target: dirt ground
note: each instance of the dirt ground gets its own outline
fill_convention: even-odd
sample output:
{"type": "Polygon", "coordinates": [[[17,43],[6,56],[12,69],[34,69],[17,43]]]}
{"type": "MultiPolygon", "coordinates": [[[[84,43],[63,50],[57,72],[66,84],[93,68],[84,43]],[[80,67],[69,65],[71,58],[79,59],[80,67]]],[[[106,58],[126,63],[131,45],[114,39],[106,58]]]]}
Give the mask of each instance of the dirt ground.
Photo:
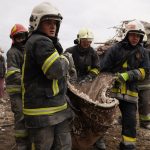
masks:
{"type": "MultiPolygon", "coordinates": [[[[10,102],[8,97],[6,96],[5,100],[3,101],[4,102],[0,101],[0,150],[16,150],[15,145],[15,141],[13,135],[14,130],[13,123],[13,115],[10,108],[10,102]]],[[[105,137],[105,138],[107,149],[108,150],[116,150],[118,149],[118,145],[121,139],[120,132],[121,134],[121,126],[117,124],[115,124],[110,127],[110,129],[106,132],[105,137]]],[[[137,132],[137,150],[150,150],[150,131],[143,129],[142,129],[138,127],[137,132]]],[[[117,115],[119,115],[119,110],[118,113],[117,115]]]]}

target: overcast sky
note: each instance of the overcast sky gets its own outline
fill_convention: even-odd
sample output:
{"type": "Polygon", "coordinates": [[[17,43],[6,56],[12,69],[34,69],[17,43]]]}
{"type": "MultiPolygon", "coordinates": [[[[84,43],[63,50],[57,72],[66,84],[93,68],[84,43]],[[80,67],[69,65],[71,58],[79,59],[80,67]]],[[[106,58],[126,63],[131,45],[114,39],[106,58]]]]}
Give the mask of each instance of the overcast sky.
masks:
{"type": "MultiPolygon", "coordinates": [[[[59,37],[60,41],[64,48],[64,49],[73,45],[73,40],[75,39],[79,29],[83,27],[87,27],[92,29],[95,37],[94,42],[103,42],[108,39],[114,35],[114,29],[110,28],[111,27],[118,25],[121,21],[131,19],[136,19],[145,21],[150,22],[150,0],[44,0],[44,1],[48,1],[52,3],[56,7],[59,9],[63,17],[63,20],[60,28],[59,37]]],[[[0,45],[5,52],[5,54],[11,45],[11,41],[9,37],[10,31],[13,25],[17,23],[23,24],[27,29],[29,25],[29,18],[31,14],[32,8],[43,1],[43,0],[1,0],[0,9],[0,45]]],[[[93,44],[94,48],[97,46],[93,44]]]]}

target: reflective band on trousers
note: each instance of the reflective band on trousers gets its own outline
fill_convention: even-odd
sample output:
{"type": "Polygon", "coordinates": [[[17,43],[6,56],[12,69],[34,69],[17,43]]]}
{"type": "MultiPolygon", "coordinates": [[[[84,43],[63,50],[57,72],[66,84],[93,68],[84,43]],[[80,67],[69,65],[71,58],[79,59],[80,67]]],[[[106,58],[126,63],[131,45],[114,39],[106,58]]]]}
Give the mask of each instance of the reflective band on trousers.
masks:
{"type": "Polygon", "coordinates": [[[15,137],[20,138],[27,137],[28,135],[28,134],[27,130],[15,130],[15,137]]]}
{"type": "Polygon", "coordinates": [[[123,138],[123,142],[136,142],[136,138],[134,138],[123,135],[122,138],[123,138]]]}
{"type": "Polygon", "coordinates": [[[55,107],[43,108],[29,109],[25,109],[24,107],[23,112],[25,115],[51,115],[57,112],[61,111],[65,109],[67,109],[67,103],[66,103],[63,105],[55,107]]]}
{"type": "Polygon", "coordinates": [[[47,71],[55,61],[58,57],[59,59],[59,55],[57,51],[54,52],[54,53],[47,58],[43,64],[42,69],[45,74],[47,71]]]}

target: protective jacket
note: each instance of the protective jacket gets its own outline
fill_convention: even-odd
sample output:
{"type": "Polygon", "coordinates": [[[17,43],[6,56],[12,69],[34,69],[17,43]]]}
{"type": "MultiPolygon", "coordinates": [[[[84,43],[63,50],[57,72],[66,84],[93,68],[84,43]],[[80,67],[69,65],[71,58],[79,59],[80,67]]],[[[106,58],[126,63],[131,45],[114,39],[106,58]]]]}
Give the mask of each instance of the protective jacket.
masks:
{"type": "Polygon", "coordinates": [[[136,46],[132,46],[126,41],[122,41],[116,44],[108,50],[104,59],[101,63],[100,65],[100,69],[103,71],[108,71],[114,73],[121,73],[125,72],[128,73],[129,77],[129,80],[123,83],[117,82],[116,81],[112,90],[112,97],[115,97],[121,100],[123,100],[131,102],[136,103],[138,99],[138,94],[137,81],[139,80],[143,80],[145,77],[145,73],[146,75],[149,70],[149,64],[148,57],[147,53],[143,50],[143,47],[139,44],[136,46]]]}
{"type": "Polygon", "coordinates": [[[87,48],[83,51],[82,52],[83,47],[82,49],[79,45],[76,45],[67,49],[66,50],[65,52],[67,52],[71,53],[73,58],[77,73],[78,77],[83,77],[89,74],[91,74],[95,75],[95,76],[99,74],[99,58],[95,50],[91,47],[87,48]]]}
{"type": "Polygon", "coordinates": [[[22,83],[23,93],[22,92],[23,98],[23,112],[26,118],[27,126],[35,128],[36,127],[42,127],[47,126],[51,124],[55,124],[59,123],[67,118],[71,116],[70,110],[68,107],[66,100],[67,99],[66,92],[67,87],[66,82],[66,76],[68,69],[68,63],[64,57],[59,54],[56,48],[53,43],[53,39],[41,33],[37,32],[31,35],[27,42],[25,47],[26,51],[24,60],[23,71],[22,83]]]}
{"type": "Polygon", "coordinates": [[[23,56],[24,50],[19,48],[15,45],[11,45],[13,46],[8,50],[7,55],[7,66],[6,83],[7,86],[6,87],[7,91],[9,94],[10,95],[16,94],[18,94],[16,93],[21,94],[21,74],[22,70],[21,72],[23,61],[23,56]]]}

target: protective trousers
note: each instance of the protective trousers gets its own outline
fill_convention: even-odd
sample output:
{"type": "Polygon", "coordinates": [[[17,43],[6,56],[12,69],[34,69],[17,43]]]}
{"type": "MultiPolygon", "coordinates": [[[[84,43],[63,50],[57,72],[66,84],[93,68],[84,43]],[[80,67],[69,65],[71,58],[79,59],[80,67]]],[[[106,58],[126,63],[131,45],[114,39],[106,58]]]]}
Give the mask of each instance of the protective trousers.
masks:
{"type": "Polygon", "coordinates": [[[34,144],[34,149],[37,150],[71,150],[72,144],[71,136],[70,131],[69,121],[67,120],[53,126],[49,126],[41,128],[29,128],[29,134],[31,142],[34,144]]]}
{"type": "Polygon", "coordinates": [[[10,96],[11,106],[12,112],[14,113],[15,127],[15,137],[17,145],[17,149],[20,150],[30,150],[31,148],[31,144],[29,142],[27,129],[25,127],[24,117],[22,111],[22,105],[21,94],[14,94],[10,96]]]}
{"type": "Polygon", "coordinates": [[[139,93],[139,106],[138,104],[139,114],[140,123],[141,125],[144,124],[142,125],[150,124],[150,89],[146,89],[144,90],[140,90],[139,93]]]}
{"type": "Polygon", "coordinates": [[[126,101],[120,100],[119,101],[119,106],[122,116],[122,142],[123,144],[128,146],[129,145],[135,145],[136,141],[136,118],[137,104],[135,103],[131,103],[126,101]]]}

